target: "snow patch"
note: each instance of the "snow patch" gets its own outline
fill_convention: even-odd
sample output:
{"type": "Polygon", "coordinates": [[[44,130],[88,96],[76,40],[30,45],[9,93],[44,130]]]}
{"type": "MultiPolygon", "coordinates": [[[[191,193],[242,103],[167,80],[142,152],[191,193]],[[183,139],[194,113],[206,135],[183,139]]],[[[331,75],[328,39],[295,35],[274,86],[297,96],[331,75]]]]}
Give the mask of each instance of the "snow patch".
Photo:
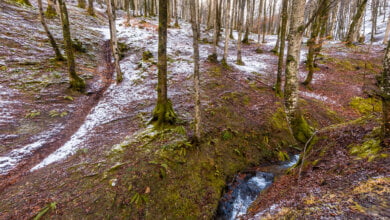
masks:
{"type": "Polygon", "coordinates": [[[28,156],[32,155],[34,151],[42,147],[47,143],[49,142],[52,137],[64,128],[63,126],[58,126],[47,132],[43,133],[39,135],[36,137],[37,141],[33,143],[27,145],[21,148],[12,150],[12,151],[5,156],[1,156],[0,159],[0,175],[4,175],[17,166],[20,161],[28,156]]]}
{"type": "Polygon", "coordinates": [[[314,93],[302,91],[300,91],[300,94],[307,97],[316,99],[317,100],[331,104],[332,104],[336,105],[337,103],[337,102],[326,96],[321,95],[314,93]]]}

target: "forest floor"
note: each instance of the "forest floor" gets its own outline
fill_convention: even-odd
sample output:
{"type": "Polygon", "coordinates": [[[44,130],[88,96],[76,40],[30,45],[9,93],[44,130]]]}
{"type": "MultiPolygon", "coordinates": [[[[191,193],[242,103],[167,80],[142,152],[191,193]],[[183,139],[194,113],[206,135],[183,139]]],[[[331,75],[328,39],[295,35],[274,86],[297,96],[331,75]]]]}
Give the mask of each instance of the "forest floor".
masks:
{"type": "MultiPolygon", "coordinates": [[[[157,20],[153,18],[132,18],[129,25],[123,17],[118,20],[118,39],[125,46],[121,63],[125,81],[118,85],[113,82],[107,40],[107,27],[101,14],[91,18],[84,10],[69,5],[72,35],[84,44],[85,52],[77,52],[77,70],[88,83],[86,95],[68,91],[66,65],[52,60],[53,54],[39,22],[36,9],[12,4],[1,1],[0,34],[1,82],[0,151],[0,219],[26,219],[43,212],[49,218],[147,218],[180,218],[184,216],[208,219],[213,217],[225,184],[240,170],[261,164],[267,164],[277,161],[278,152],[296,153],[297,149],[287,127],[282,109],[282,99],[275,96],[272,88],[276,74],[277,56],[270,52],[275,42],[275,36],[267,36],[268,43],[258,45],[252,39],[249,45],[243,45],[243,66],[235,64],[236,41],[232,41],[228,62],[229,67],[207,62],[212,36],[211,31],[202,31],[201,62],[202,108],[204,141],[197,146],[190,142],[193,128],[192,45],[190,25],[183,22],[180,28],[170,28],[168,45],[169,67],[169,95],[179,116],[178,126],[163,132],[156,132],[146,125],[155,103],[157,32],[157,20]],[[143,59],[144,51],[150,51],[153,57],[143,59]],[[259,46],[264,53],[255,53],[259,46]]],[[[388,151],[375,148],[373,152],[361,152],[358,156],[351,154],[352,147],[376,142],[381,108],[376,93],[376,78],[380,72],[384,46],[377,45],[362,45],[349,49],[341,43],[329,42],[324,47],[311,88],[300,87],[302,111],[309,123],[318,130],[337,124],[319,133],[319,140],[306,160],[300,180],[297,184],[297,169],[280,179],[266,192],[261,195],[251,210],[252,216],[268,215],[312,216],[378,218],[387,217],[389,185],[388,151]]],[[[50,28],[58,41],[62,46],[59,20],[49,20],[50,28]]],[[[303,61],[300,70],[301,82],[307,72],[303,61]]],[[[305,60],[305,46],[301,58],[305,60]]],[[[222,41],[217,52],[222,52],[222,41]]]]}

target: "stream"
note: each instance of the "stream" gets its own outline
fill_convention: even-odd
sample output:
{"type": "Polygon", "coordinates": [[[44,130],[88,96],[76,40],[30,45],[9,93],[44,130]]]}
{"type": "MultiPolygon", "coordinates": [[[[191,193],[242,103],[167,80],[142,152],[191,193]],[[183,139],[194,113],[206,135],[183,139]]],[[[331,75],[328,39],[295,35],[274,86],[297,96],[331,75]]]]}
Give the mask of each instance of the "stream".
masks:
{"type": "Polygon", "coordinates": [[[221,199],[218,208],[217,215],[216,219],[230,219],[228,220],[238,219],[242,215],[246,214],[247,210],[256,199],[260,192],[264,190],[270,186],[273,182],[275,177],[282,175],[285,170],[291,167],[296,164],[299,158],[299,155],[291,156],[290,161],[285,162],[280,164],[261,167],[262,172],[255,169],[248,171],[241,172],[235,176],[232,182],[228,184],[226,192],[221,199]]]}

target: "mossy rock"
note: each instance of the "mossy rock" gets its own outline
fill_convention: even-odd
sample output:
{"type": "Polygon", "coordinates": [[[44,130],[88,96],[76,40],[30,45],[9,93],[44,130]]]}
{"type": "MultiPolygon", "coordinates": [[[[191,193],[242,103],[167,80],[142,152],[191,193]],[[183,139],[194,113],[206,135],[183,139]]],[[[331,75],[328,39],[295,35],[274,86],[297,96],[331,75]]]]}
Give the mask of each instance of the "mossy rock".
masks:
{"type": "Polygon", "coordinates": [[[57,13],[54,7],[50,6],[51,7],[47,7],[47,9],[45,13],[45,17],[49,19],[55,18],[57,15],[57,13]]]}
{"type": "Polygon", "coordinates": [[[203,38],[201,42],[204,44],[210,44],[211,43],[207,38],[203,38]]]}
{"type": "Polygon", "coordinates": [[[207,59],[209,62],[218,63],[218,58],[217,54],[212,54],[210,55],[209,55],[207,59]]]}
{"type": "Polygon", "coordinates": [[[12,0],[15,2],[22,5],[32,6],[30,2],[28,1],[30,0],[12,0]]]}
{"type": "Polygon", "coordinates": [[[350,154],[355,155],[360,159],[368,159],[369,162],[379,157],[386,157],[389,155],[385,154],[380,154],[381,150],[382,150],[381,145],[381,141],[378,139],[370,139],[359,145],[351,145],[349,146],[350,150],[350,154]]]}
{"type": "Polygon", "coordinates": [[[259,48],[256,48],[255,51],[257,54],[261,54],[264,53],[263,49],[259,48]]]}
{"type": "Polygon", "coordinates": [[[80,40],[75,38],[74,40],[73,38],[72,45],[73,49],[78,52],[85,53],[87,52],[87,50],[83,44],[80,40]]]}
{"type": "Polygon", "coordinates": [[[125,56],[125,54],[129,49],[128,45],[122,42],[118,42],[119,57],[121,61],[125,56]]]}
{"type": "Polygon", "coordinates": [[[153,59],[153,55],[150,51],[146,50],[148,51],[144,51],[142,55],[142,60],[145,62],[149,61],[152,57],[153,59]]]}

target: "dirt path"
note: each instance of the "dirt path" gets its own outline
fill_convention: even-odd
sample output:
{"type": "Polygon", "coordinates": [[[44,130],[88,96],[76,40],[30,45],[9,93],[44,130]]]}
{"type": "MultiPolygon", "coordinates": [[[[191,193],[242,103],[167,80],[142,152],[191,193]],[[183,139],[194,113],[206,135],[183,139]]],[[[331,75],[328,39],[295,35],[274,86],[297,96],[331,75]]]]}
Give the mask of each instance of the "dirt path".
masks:
{"type": "Polygon", "coordinates": [[[91,110],[98,102],[111,83],[112,79],[113,67],[111,63],[111,52],[109,40],[107,40],[102,44],[102,48],[97,67],[94,74],[99,77],[99,80],[94,81],[91,85],[88,85],[87,96],[80,99],[75,104],[78,108],[69,119],[64,122],[63,129],[57,131],[57,133],[51,136],[47,142],[29,156],[24,158],[15,168],[8,172],[8,174],[0,176],[0,192],[4,191],[9,186],[16,182],[21,176],[27,175],[32,167],[67,142],[72,135],[77,131],[84,122],[91,110]]]}

